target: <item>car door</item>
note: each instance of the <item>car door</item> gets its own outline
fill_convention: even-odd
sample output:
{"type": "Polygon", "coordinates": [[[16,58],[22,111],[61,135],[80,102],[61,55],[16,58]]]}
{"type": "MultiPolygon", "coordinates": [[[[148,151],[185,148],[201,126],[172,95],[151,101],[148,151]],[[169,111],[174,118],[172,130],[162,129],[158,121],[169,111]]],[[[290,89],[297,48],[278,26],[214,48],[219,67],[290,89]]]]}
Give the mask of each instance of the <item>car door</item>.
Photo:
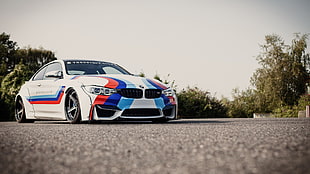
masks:
{"type": "Polygon", "coordinates": [[[63,71],[60,63],[53,63],[43,68],[36,74],[31,82],[29,90],[30,95],[28,101],[33,105],[35,117],[43,119],[47,118],[50,119],[65,119],[62,98],[64,94],[65,87],[63,83],[64,82],[62,73],[63,71]]]}

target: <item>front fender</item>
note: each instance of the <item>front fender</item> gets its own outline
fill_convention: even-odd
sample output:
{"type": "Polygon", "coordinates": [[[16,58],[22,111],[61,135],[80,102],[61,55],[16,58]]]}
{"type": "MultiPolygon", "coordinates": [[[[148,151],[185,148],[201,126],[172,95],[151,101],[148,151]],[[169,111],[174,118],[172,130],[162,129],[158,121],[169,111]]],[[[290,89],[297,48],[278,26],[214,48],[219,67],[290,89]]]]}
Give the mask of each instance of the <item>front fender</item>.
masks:
{"type": "Polygon", "coordinates": [[[67,98],[67,94],[72,90],[75,90],[77,94],[80,106],[81,112],[81,121],[88,121],[89,119],[89,115],[91,107],[92,101],[89,95],[85,93],[81,86],[74,86],[76,87],[71,86],[69,87],[68,87],[65,93],[67,98]]]}
{"type": "Polygon", "coordinates": [[[15,104],[17,101],[17,99],[21,98],[25,108],[26,118],[27,119],[35,119],[34,115],[35,115],[34,109],[32,104],[30,104],[29,100],[28,102],[27,96],[29,96],[29,90],[28,92],[27,81],[26,84],[24,84],[21,88],[19,92],[16,96],[15,99],[15,104]]]}

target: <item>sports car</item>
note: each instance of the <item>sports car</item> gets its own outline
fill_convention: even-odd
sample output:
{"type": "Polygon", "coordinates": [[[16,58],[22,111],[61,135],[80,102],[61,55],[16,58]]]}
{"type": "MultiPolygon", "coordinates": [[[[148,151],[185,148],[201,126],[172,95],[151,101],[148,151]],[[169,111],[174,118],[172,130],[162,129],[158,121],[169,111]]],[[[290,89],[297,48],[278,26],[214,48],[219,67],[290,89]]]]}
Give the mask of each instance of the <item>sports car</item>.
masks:
{"type": "Polygon", "coordinates": [[[165,122],[176,118],[177,114],[177,99],[174,90],[158,81],[136,76],[130,73],[119,65],[112,63],[100,61],[84,60],[56,60],[45,65],[36,72],[21,88],[15,99],[15,115],[17,122],[21,123],[26,122],[32,122],[36,120],[66,120],[71,123],[78,123],[86,121],[105,120],[150,120],[156,122],[165,122]]]}

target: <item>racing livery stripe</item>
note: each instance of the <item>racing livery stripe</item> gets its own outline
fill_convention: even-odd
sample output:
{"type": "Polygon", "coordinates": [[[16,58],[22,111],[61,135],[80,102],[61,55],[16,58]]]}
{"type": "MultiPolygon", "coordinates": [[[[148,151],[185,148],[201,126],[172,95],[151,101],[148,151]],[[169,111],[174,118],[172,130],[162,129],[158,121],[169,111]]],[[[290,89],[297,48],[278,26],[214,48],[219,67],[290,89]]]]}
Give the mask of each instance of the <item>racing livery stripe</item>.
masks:
{"type": "Polygon", "coordinates": [[[151,80],[147,79],[142,79],[143,83],[146,85],[147,89],[163,89],[161,88],[153,82],[151,80]]]}
{"type": "Polygon", "coordinates": [[[28,100],[30,104],[60,104],[62,98],[64,94],[65,86],[60,86],[60,88],[58,90],[55,95],[42,95],[34,96],[30,96],[26,99],[28,100]]]}
{"type": "Polygon", "coordinates": [[[122,98],[119,102],[117,106],[119,108],[123,110],[126,109],[130,108],[134,100],[135,99],[128,98],[124,99],[126,98],[122,98]]]}
{"type": "Polygon", "coordinates": [[[92,105],[90,109],[89,118],[89,120],[92,120],[93,118],[93,112],[95,105],[100,105],[104,103],[105,103],[109,96],[99,95],[98,95],[92,105]]]}
{"type": "Polygon", "coordinates": [[[167,87],[153,80],[147,79],[146,80],[146,81],[157,89],[162,89],[163,90],[167,89],[167,87]]]}
{"type": "Polygon", "coordinates": [[[89,120],[92,120],[93,118],[93,111],[96,105],[104,105],[115,106],[121,109],[121,110],[130,108],[134,100],[135,99],[130,99],[124,98],[119,94],[113,94],[110,96],[98,95],[93,103],[91,107],[89,116],[89,120]]]}
{"type": "Polygon", "coordinates": [[[147,89],[157,89],[145,79],[142,79],[143,83],[146,85],[147,89]]]}
{"type": "Polygon", "coordinates": [[[170,101],[169,97],[168,97],[163,94],[162,93],[161,97],[164,101],[164,104],[167,105],[170,101]]]}
{"type": "MultiPolygon", "coordinates": [[[[109,79],[116,81],[118,84],[115,88],[118,89],[126,88],[127,86],[127,85],[124,81],[114,78],[110,77],[106,77],[102,76],[102,78],[109,79]]],[[[108,88],[112,88],[114,87],[110,87],[106,86],[109,85],[109,83],[106,85],[104,86],[108,88]]]]}
{"type": "Polygon", "coordinates": [[[135,85],[129,81],[124,79],[121,79],[119,80],[125,82],[126,86],[126,88],[136,88],[136,85],[135,85]]]}
{"type": "Polygon", "coordinates": [[[154,99],[154,101],[156,105],[156,107],[160,109],[164,108],[165,105],[164,102],[163,98],[158,98],[154,99]]]}
{"type": "Polygon", "coordinates": [[[110,95],[104,103],[101,103],[101,104],[113,106],[117,106],[121,98],[121,95],[117,93],[115,94],[110,95]]]}

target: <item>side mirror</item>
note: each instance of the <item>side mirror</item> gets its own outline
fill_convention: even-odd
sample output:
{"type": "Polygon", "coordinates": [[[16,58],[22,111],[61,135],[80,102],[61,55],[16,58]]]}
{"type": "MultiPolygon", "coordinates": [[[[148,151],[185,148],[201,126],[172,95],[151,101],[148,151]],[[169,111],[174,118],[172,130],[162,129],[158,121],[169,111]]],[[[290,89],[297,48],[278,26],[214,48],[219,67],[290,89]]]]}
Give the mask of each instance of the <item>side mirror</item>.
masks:
{"type": "Polygon", "coordinates": [[[49,71],[51,72],[47,72],[44,76],[46,78],[52,78],[61,79],[63,75],[62,76],[62,71],[49,71]]]}

